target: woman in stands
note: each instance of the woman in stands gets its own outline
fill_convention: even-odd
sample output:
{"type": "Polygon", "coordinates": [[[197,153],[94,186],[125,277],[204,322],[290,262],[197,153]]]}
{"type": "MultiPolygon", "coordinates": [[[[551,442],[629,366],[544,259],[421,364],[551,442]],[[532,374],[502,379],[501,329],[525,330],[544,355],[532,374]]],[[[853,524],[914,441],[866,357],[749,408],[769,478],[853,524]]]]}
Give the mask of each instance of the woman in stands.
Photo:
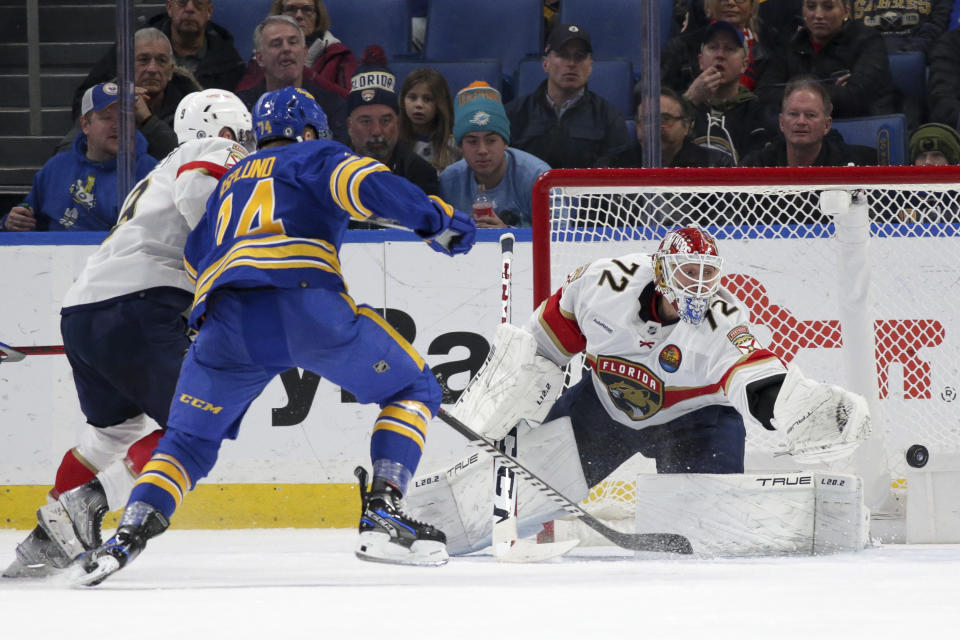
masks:
{"type": "MultiPolygon", "coordinates": [[[[669,40],[664,47],[661,56],[661,84],[682,94],[701,73],[698,58],[707,27],[711,23],[719,20],[730,22],[743,33],[749,56],[747,67],[741,75],[740,83],[750,90],[754,89],[756,82],[769,56],[769,49],[761,44],[758,10],[761,0],[705,0],[703,4],[707,19],[705,23],[696,21],[693,15],[689,16],[687,29],[669,40]]],[[[763,42],[773,42],[774,40],[764,37],[763,42]]]]}
{"type": "Polygon", "coordinates": [[[771,58],[758,81],[756,93],[771,111],[779,111],[785,84],[792,78],[801,75],[810,75],[822,82],[829,92],[833,107],[832,118],[851,118],[893,113],[895,104],[895,94],[886,47],[880,34],[874,29],[850,20],[850,7],[847,0],[803,0],[802,11],[804,24],[771,58]]]}
{"type": "MultiPolygon", "coordinates": [[[[330,32],[330,19],[326,8],[322,0],[274,0],[268,15],[287,15],[295,19],[305,34],[308,51],[304,79],[319,84],[312,76],[323,78],[341,89],[340,95],[345,98],[350,91],[350,79],[358,64],[351,50],[330,32]]],[[[237,87],[237,92],[257,85],[262,80],[263,72],[252,58],[248,63],[245,74],[237,87]]]]}
{"type": "Polygon", "coordinates": [[[418,155],[430,162],[439,172],[460,158],[460,153],[452,137],[453,115],[453,105],[448,84],[441,73],[430,67],[421,67],[408,74],[402,85],[399,98],[400,104],[400,139],[409,143],[418,155]]]}

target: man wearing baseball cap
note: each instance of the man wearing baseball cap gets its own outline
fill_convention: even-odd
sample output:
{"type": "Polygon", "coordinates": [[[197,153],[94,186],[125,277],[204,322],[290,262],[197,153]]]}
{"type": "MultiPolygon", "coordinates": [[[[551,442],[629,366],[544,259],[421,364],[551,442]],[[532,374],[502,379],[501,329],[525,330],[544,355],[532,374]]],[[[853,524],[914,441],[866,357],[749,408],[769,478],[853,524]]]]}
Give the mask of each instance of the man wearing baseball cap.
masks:
{"type": "MultiPolygon", "coordinates": [[[[0,221],[0,227],[7,231],[51,230],[104,231],[111,229],[118,220],[117,167],[116,157],[119,149],[117,104],[118,89],[115,83],[102,83],[89,88],[82,97],[80,122],[81,132],[75,140],[72,148],[56,155],[34,176],[33,186],[24,203],[14,207],[0,221]]],[[[146,153],[147,140],[136,131],[136,179],[141,180],[156,164],[156,160],[146,153]]]]}
{"type": "Polygon", "coordinates": [[[714,21],[703,30],[703,39],[698,57],[700,73],[683,93],[697,111],[692,128],[693,144],[722,152],[734,166],[750,152],[761,147],[776,135],[777,127],[754,93],[741,84],[741,77],[749,63],[749,53],[743,33],[732,23],[725,21],[714,21]]]}
{"type": "Polygon", "coordinates": [[[481,186],[493,204],[493,215],[476,218],[477,227],[529,227],[532,223],[532,187],[537,177],[551,168],[545,162],[529,153],[508,146],[510,141],[510,129],[499,91],[484,82],[477,81],[459,91],[454,101],[454,118],[453,135],[464,157],[447,167],[440,175],[441,197],[459,210],[470,211],[481,186]]]}
{"type": "Polygon", "coordinates": [[[542,65],[547,77],[533,93],[513,102],[507,111],[511,126],[511,137],[513,146],[537,156],[554,168],[604,167],[610,165],[610,159],[628,148],[630,142],[623,116],[613,105],[587,88],[587,82],[592,71],[592,46],[589,33],[577,24],[558,24],[551,31],[545,46],[542,65]]]}

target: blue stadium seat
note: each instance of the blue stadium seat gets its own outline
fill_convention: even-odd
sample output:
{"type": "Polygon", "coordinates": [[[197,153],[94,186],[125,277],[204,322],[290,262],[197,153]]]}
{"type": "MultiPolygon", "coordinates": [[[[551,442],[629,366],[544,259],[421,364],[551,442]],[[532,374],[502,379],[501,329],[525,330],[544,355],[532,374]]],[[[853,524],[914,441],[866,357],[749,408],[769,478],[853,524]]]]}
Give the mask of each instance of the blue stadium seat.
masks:
{"type": "MultiPolygon", "coordinates": [[[[632,109],[633,68],[630,62],[624,59],[603,60],[595,59],[593,63],[593,70],[588,82],[588,88],[614,105],[625,119],[633,116],[632,109]]],[[[546,77],[540,58],[528,58],[520,63],[514,78],[515,98],[522,98],[534,91],[546,77]]]]}
{"type": "Polygon", "coordinates": [[[446,80],[452,97],[461,89],[472,82],[478,80],[485,81],[498,90],[501,90],[501,68],[499,59],[479,60],[446,60],[442,61],[428,60],[411,61],[407,60],[390,62],[389,67],[396,76],[399,95],[399,88],[408,74],[419,67],[431,67],[440,72],[446,80]]]}
{"type": "Polygon", "coordinates": [[[428,13],[424,57],[429,60],[482,59],[498,58],[501,62],[502,72],[508,76],[513,73],[521,59],[527,56],[540,54],[542,50],[542,33],[543,27],[542,0],[484,0],[478,3],[466,3],[461,0],[430,0],[428,13]]]}
{"type": "MultiPolygon", "coordinates": [[[[642,19],[642,3],[638,0],[562,0],[559,17],[560,23],[573,23],[584,27],[590,33],[594,58],[628,58],[639,72],[641,68],[642,39],[640,35],[640,27],[642,19]]],[[[673,0],[659,0],[660,10],[660,49],[669,40],[672,25],[673,0]]]]}
{"type": "Polygon", "coordinates": [[[324,0],[331,22],[330,32],[351,49],[358,61],[366,47],[373,44],[381,46],[390,60],[397,56],[409,56],[411,52],[410,41],[410,15],[407,0],[324,0]]]}
{"type": "Polygon", "coordinates": [[[927,71],[925,54],[920,51],[890,53],[888,57],[894,84],[905,96],[910,96],[926,99],[926,79],[927,71]]]}
{"type": "Polygon", "coordinates": [[[249,60],[253,55],[253,32],[256,27],[268,14],[273,0],[216,0],[211,21],[227,29],[233,35],[235,48],[244,61],[249,60]]]}
{"type": "Polygon", "coordinates": [[[848,144],[866,145],[877,149],[878,157],[878,163],[882,165],[902,165],[906,164],[907,152],[906,117],[901,113],[887,115],[833,120],[832,127],[837,130],[848,144]]]}

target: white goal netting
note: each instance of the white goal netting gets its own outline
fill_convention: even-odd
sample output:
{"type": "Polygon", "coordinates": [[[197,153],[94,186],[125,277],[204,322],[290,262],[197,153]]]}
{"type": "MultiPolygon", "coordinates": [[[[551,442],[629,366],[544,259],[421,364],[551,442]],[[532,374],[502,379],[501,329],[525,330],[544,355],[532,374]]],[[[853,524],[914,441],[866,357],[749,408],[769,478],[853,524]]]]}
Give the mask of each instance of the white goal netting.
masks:
{"type": "MultiPolygon", "coordinates": [[[[843,168],[758,169],[562,170],[545,173],[534,189],[534,293],[537,303],[560,285],[568,272],[591,260],[639,250],[654,251],[667,231],[678,225],[697,224],[712,232],[725,259],[724,285],[749,308],[758,338],[787,363],[796,361],[808,376],[842,385],[867,395],[875,414],[877,451],[860,475],[886,473],[895,488],[904,486],[905,452],[913,444],[924,444],[933,458],[960,450],[960,404],[955,403],[960,382],[960,302],[960,167],[847,167],[843,168]],[[837,217],[820,205],[823,192],[849,192],[852,204],[837,217]]],[[[595,489],[586,506],[602,517],[624,518],[622,509],[632,501],[633,476],[654,467],[637,457],[595,489]]],[[[777,433],[748,431],[746,470],[789,469],[789,457],[774,460],[770,454],[780,447],[777,433]]],[[[576,365],[570,369],[574,380],[581,374],[576,365]]]]}

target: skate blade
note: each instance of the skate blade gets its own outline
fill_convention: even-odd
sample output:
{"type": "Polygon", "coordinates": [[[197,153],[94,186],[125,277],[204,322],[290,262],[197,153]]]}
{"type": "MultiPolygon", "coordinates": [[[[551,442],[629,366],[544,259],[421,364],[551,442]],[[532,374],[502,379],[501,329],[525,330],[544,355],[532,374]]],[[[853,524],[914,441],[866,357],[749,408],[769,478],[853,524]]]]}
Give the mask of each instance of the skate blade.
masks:
{"type": "Polygon", "coordinates": [[[78,538],[74,529],[73,522],[66,510],[59,502],[44,504],[37,512],[38,523],[48,536],[64,553],[71,561],[77,558],[86,550],[78,538]]]}
{"type": "Polygon", "coordinates": [[[99,584],[108,577],[121,569],[118,559],[108,554],[97,559],[97,564],[91,568],[82,561],[75,564],[69,569],[68,579],[69,583],[75,586],[86,586],[91,587],[99,584]]]}
{"type": "Polygon", "coordinates": [[[445,544],[437,541],[420,540],[413,543],[410,548],[391,542],[388,534],[380,532],[365,532],[360,534],[360,539],[355,553],[358,558],[365,561],[412,566],[441,566],[447,563],[449,559],[445,544]]]}
{"type": "Polygon", "coordinates": [[[64,570],[48,564],[43,563],[33,564],[27,564],[16,558],[1,574],[3,578],[14,579],[33,579],[46,578],[58,574],[64,570]]]}

